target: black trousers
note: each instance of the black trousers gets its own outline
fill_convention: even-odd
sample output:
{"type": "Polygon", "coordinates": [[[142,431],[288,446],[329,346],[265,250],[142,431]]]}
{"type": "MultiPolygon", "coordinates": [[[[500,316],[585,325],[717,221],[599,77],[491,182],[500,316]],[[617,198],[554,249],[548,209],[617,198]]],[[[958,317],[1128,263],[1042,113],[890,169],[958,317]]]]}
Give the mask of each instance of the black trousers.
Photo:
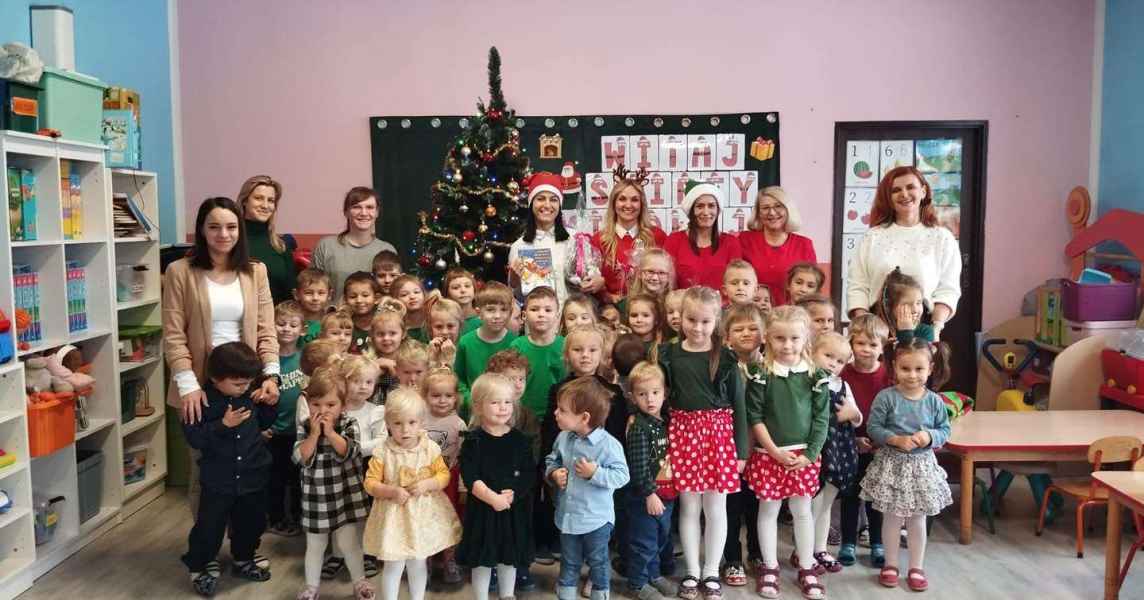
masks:
{"type": "Polygon", "coordinates": [[[301,504],[300,467],[292,461],[292,455],[295,438],[293,434],[276,434],[266,443],[273,459],[268,490],[267,517],[270,524],[280,523],[288,519],[297,524],[301,517],[301,504]]]}
{"type": "Polygon", "coordinates": [[[739,534],[742,526],[746,525],[747,551],[749,559],[761,558],[758,536],[758,519],[759,501],[756,495],[749,488],[745,480],[741,478],[741,490],[727,496],[726,506],[728,530],[723,556],[726,563],[743,563],[742,550],[739,534]]]}
{"type": "Polygon", "coordinates": [[[195,523],[189,535],[188,551],[181,559],[191,572],[200,572],[204,570],[206,563],[216,558],[229,525],[231,554],[236,562],[252,560],[260,537],[265,529],[266,489],[241,495],[219,493],[204,487],[201,494],[195,523]]]}
{"type": "MultiPolygon", "coordinates": [[[[859,512],[862,502],[859,496],[861,488],[860,483],[868,468],[873,458],[874,452],[859,455],[858,474],[854,485],[845,493],[841,493],[840,528],[842,544],[856,544],[858,537],[859,512]]],[[[871,502],[865,502],[870,544],[882,544],[882,513],[874,509],[871,502]]]]}

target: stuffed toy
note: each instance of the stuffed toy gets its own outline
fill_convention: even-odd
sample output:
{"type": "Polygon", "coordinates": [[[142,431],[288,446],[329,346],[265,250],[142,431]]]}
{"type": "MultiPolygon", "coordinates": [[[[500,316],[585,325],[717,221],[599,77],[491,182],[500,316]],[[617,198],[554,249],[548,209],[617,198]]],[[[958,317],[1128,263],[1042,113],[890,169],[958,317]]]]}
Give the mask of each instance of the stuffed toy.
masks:
{"type": "Polygon", "coordinates": [[[30,393],[43,392],[47,392],[51,391],[52,385],[52,377],[47,368],[48,364],[48,359],[41,356],[31,356],[24,360],[25,374],[25,383],[26,391],[30,393]]]}
{"type": "Polygon", "coordinates": [[[86,370],[82,354],[78,348],[72,345],[64,345],[48,357],[47,369],[51,375],[53,391],[62,392],[70,392],[91,387],[94,383],[95,379],[83,371],[86,370]]]}

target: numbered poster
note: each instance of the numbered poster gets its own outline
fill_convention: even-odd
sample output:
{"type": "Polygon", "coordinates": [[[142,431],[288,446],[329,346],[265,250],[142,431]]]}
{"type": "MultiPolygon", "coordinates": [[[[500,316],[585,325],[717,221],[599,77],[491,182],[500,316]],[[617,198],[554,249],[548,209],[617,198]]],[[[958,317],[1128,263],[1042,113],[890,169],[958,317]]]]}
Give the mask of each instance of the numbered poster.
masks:
{"type": "Polygon", "coordinates": [[[843,223],[843,233],[862,233],[870,227],[870,213],[876,192],[875,188],[847,188],[844,193],[845,213],[843,223]]]}
{"type": "Polygon", "coordinates": [[[877,187],[878,181],[875,177],[877,172],[879,143],[875,141],[853,141],[847,143],[846,160],[846,170],[845,187],[877,187]]]}
{"type": "Polygon", "coordinates": [[[852,307],[848,306],[847,297],[847,285],[850,265],[853,257],[857,254],[857,249],[864,234],[845,234],[842,236],[841,269],[841,319],[844,323],[849,321],[847,315],[852,307]]]}
{"type": "Polygon", "coordinates": [[[924,173],[960,173],[962,169],[962,144],[960,139],[931,139],[931,140],[916,140],[916,166],[924,173]]]}
{"type": "Polygon", "coordinates": [[[880,142],[879,158],[880,162],[879,181],[889,171],[900,166],[910,166],[914,165],[914,149],[913,140],[901,140],[897,141],[884,141],[880,142]]]}

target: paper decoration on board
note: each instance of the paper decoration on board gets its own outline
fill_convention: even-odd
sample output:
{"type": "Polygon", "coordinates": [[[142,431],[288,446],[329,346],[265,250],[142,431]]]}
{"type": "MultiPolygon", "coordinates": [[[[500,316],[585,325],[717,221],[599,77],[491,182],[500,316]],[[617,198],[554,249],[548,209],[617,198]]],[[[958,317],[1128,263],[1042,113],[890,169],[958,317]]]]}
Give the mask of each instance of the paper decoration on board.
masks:
{"type": "Polygon", "coordinates": [[[962,175],[959,173],[929,173],[924,175],[931,188],[935,206],[959,207],[961,199],[961,187],[962,175]]]}
{"type": "Polygon", "coordinates": [[[639,135],[637,136],[630,136],[627,144],[628,154],[627,165],[634,170],[643,169],[650,172],[659,170],[659,135],[639,135]]]}
{"type": "Polygon", "coordinates": [[[575,164],[571,161],[566,161],[563,166],[560,173],[562,185],[562,193],[566,196],[579,194],[582,184],[582,176],[575,171],[575,164]]]}
{"type": "Polygon", "coordinates": [[[844,189],[844,208],[843,233],[861,233],[870,228],[870,213],[876,192],[875,188],[849,188],[844,189]]]}
{"type": "Polygon", "coordinates": [[[898,140],[894,141],[884,141],[880,142],[879,154],[880,165],[879,180],[889,171],[900,166],[912,166],[914,163],[914,147],[913,140],[898,140]]]}
{"type": "Polygon", "coordinates": [[[845,284],[849,281],[848,275],[852,259],[857,253],[860,241],[864,234],[860,233],[846,233],[842,235],[841,254],[841,282],[843,282],[843,287],[841,295],[841,314],[844,321],[848,322],[849,320],[847,316],[851,308],[848,304],[847,299],[847,292],[845,284]]]}
{"type": "Polygon", "coordinates": [[[731,207],[736,206],[746,206],[753,207],[758,193],[759,178],[756,171],[732,171],[728,173],[728,179],[729,183],[728,190],[727,206],[731,207]]]}
{"type": "MultiPolygon", "coordinates": [[[[644,190],[648,208],[654,210],[663,210],[672,205],[672,180],[671,173],[665,172],[651,172],[648,177],[647,182],[644,186],[644,190]]],[[[666,220],[666,211],[663,216],[666,220]]]]}
{"type": "Polygon", "coordinates": [[[661,171],[685,171],[687,167],[686,151],[687,147],[687,136],[680,134],[659,135],[659,167],[661,171]]]}
{"type": "Polygon", "coordinates": [[[604,171],[611,171],[619,166],[626,166],[627,162],[627,156],[628,136],[619,135],[621,136],[603,136],[600,141],[601,151],[601,161],[600,163],[604,171]]]}
{"type": "Polygon", "coordinates": [[[743,170],[745,161],[745,134],[732,134],[721,133],[716,135],[716,151],[717,156],[716,160],[717,164],[716,169],[725,170],[738,171],[743,170]]]}
{"type": "Polygon", "coordinates": [[[563,140],[561,134],[555,134],[551,135],[541,134],[539,140],[540,156],[544,159],[559,159],[563,158],[562,153],[562,146],[563,140]]]}
{"type": "Polygon", "coordinates": [[[847,143],[846,156],[846,170],[845,187],[877,187],[878,181],[875,177],[877,172],[878,158],[878,141],[852,141],[847,143]]]}
{"type": "Polygon", "coordinates": [[[773,140],[763,138],[759,135],[752,143],[750,149],[750,155],[757,160],[764,161],[773,158],[776,144],[773,140]]]}
{"type": "Polygon", "coordinates": [[[613,182],[613,178],[612,173],[591,173],[586,176],[586,196],[585,201],[588,209],[606,209],[613,182]]]}
{"type": "Polygon", "coordinates": [[[688,169],[695,171],[711,170],[715,168],[715,159],[713,147],[715,139],[715,135],[687,135],[687,143],[688,169]]]}
{"type": "Polygon", "coordinates": [[[725,207],[720,214],[721,221],[720,226],[720,230],[725,232],[742,231],[747,229],[751,214],[752,209],[747,207],[725,207]]]}
{"type": "Polygon", "coordinates": [[[960,173],[962,169],[962,142],[958,139],[933,139],[929,140],[917,140],[915,144],[916,148],[916,166],[924,173],[960,173]]]}

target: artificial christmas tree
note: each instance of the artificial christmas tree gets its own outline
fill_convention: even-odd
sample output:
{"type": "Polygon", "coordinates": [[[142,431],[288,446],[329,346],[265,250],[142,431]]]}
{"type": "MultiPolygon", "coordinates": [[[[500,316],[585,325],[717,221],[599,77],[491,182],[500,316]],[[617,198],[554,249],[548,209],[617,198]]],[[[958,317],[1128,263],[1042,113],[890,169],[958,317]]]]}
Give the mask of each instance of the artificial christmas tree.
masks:
{"type": "Polygon", "coordinates": [[[531,173],[528,159],[520,148],[520,135],[515,126],[515,112],[507,107],[501,87],[500,55],[494,46],[489,52],[488,77],[490,98],[488,105],[478,100],[478,115],[462,124],[462,132],[446,152],[441,178],[431,187],[432,210],[419,213],[420,225],[414,250],[416,271],[429,289],[437,289],[447,269],[457,266],[465,268],[481,280],[505,280],[505,262],[510,244],[522,234],[527,213],[527,194],[524,182],[531,173]]]}

